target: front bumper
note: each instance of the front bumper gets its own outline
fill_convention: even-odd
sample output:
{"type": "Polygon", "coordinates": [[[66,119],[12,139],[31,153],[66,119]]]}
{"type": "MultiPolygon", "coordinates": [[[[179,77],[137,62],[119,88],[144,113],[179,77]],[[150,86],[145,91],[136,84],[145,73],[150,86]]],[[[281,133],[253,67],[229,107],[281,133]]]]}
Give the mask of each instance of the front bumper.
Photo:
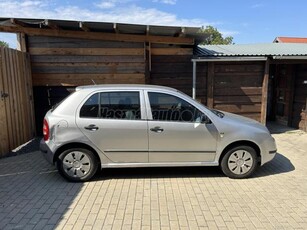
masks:
{"type": "Polygon", "coordinates": [[[40,144],[40,150],[46,159],[49,163],[54,164],[53,157],[54,159],[54,155],[53,153],[43,139],[41,139],[40,144]]]}
{"type": "Polygon", "coordinates": [[[271,137],[267,139],[266,140],[264,143],[264,148],[262,149],[262,153],[263,153],[261,157],[261,165],[262,165],[274,159],[274,158],[277,153],[277,148],[275,140],[273,137],[271,137]]]}

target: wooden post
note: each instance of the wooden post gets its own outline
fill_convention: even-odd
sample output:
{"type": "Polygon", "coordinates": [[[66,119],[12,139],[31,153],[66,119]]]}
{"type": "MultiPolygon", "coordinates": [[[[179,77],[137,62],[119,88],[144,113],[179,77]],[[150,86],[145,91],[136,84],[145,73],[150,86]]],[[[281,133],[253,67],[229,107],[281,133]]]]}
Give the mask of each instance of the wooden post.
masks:
{"type": "Polygon", "coordinates": [[[5,155],[5,154],[9,152],[9,140],[7,123],[6,110],[5,104],[6,96],[5,97],[6,90],[3,83],[3,78],[7,76],[4,76],[4,72],[3,68],[5,67],[2,62],[4,62],[5,61],[3,57],[4,52],[4,48],[0,47],[0,131],[1,129],[0,136],[0,157],[5,155]]]}
{"type": "Polygon", "coordinates": [[[150,81],[151,65],[151,45],[150,41],[148,44],[148,42],[144,42],[144,54],[145,70],[145,78],[144,80],[145,84],[149,84],[151,83],[150,81]]]}
{"type": "Polygon", "coordinates": [[[196,99],[196,61],[193,61],[193,75],[192,90],[192,95],[193,99],[196,99]]]}
{"type": "Polygon", "coordinates": [[[207,105],[209,108],[213,108],[214,106],[214,100],[213,96],[214,90],[214,64],[213,62],[209,62],[208,65],[207,83],[207,105]]]}
{"type": "Polygon", "coordinates": [[[262,91],[261,108],[261,122],[264,126],[266,124],[267,108],[268,90],[269,72],[269,66],[270,64],[268,59],[265,63],[264,78],[263,76],[262,91]]]}
{"type": "Polygon", "coordinates": [[[291,67],[289,72],[291,72],[287,74],[291,74],[290,77],[289,82],[290,88],[288,106],[288,118],[287,125],[291,127],[292,126],[293,110],[294,96],[295,84],[296,70],[295,65],[291,65],[290,67],[291,67]]]}
{"type": "Polygon", "coordinates": [[[25,33],[18,33],[17,36],[17,50],[24,52],[27,52],[26,40],[26,36],[25,33]]]}

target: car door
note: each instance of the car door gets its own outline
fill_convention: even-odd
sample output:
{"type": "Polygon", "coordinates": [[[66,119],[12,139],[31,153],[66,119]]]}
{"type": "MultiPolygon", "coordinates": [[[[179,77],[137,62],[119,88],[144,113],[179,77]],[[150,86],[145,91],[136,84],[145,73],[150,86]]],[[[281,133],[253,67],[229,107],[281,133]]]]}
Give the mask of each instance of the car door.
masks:
{"type": "Polygon", "coordinates": [[[148,122],[149,132],[149,162],[211,162],[215,160],[217,131],[215,127],[212,123],[206,124],[203,122],[206,117],[203,113],[194,106],[178,96],[167,93],[159,92],[152,92],[148,91],[147,94],[148,113],[150,118],[148,122]]]}
{"type": "Polygon", "coordinates": [[[148,162],[148,138],[147,123],[144,105],[143,90],[137,91],[109,91],[97,92],[89,96],[85,103],[81,106],[76,118],[77,124],[84,134],[84,135],[112,161],[117,163],[121,163],[134,162],[132,163],[148,162]]]}

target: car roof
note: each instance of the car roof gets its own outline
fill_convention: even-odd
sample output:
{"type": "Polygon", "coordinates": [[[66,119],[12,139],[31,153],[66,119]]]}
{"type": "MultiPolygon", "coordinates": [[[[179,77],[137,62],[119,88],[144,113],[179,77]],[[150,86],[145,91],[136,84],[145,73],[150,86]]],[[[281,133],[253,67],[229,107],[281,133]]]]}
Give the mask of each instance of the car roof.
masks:
{"type": "Polygon", "coordinates": [[[78,86],[76,89],[76,91],[83,90],[87,90],[112,89],[122,89],[120,90],[129,89],[134,89],[138,90],[143,89],[141,90],[162,89],[169,90],[178,92],[178,90],[169,87],[156,85],[137,84],[102,84],[98,85],[94,85],[78,86]]]}

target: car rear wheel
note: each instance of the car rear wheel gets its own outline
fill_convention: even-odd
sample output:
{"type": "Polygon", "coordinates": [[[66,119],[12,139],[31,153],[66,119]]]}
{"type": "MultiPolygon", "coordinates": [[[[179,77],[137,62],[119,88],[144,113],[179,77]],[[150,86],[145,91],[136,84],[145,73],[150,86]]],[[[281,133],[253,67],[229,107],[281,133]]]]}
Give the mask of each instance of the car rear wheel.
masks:
{"type": "Polygon", "coordinates": [[[257,155],[255,149],[249,146],[238,146],[234,148],[233,148],[226,152],[226,153],[222,159],[221,164],[221,168],[224,174],[229,177],[232,178],[239,179],[246,178],[252,175],[252,174],[256,169],[258,164],[257,163],[257,155]]]}
{"type": "Polygon", "coordinates": [[[76,148],[72,149],[69,149],[62,152],[59,156],[57,163],[58,169],[61,175],[67,179],[67,180],[76,182],[77,181],[87,181],[91,179],[97,171],[98,165],[96,157],[90,150],[81,148],[76,148]]]}

